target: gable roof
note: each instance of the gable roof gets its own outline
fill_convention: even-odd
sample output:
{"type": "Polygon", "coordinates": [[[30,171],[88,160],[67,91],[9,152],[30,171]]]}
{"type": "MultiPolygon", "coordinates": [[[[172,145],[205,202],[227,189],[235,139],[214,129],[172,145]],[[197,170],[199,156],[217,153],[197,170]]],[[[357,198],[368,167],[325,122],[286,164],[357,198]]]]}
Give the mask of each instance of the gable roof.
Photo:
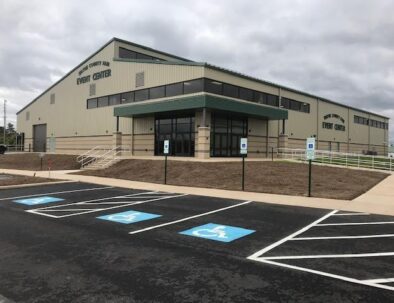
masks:
{"type": "Polygon", "coordinates": [[[300,94],[336,105],[349,108],[361,112],[377,116],[386,119],[390,119],[389,117],[381,115],[365,110],[346,105],[335,101],[296,89],[277,84],[272,82],[257,78],[238,72],[211,64],[204,62],[197,62],[148,47],[118,38],[114,37],[95,52],[79,64],[64,76],[16,113],[17,115],[29,106],[72,73],[113,42],[119,42],[163,55],[174,58],[174,61],[161,61],[153,60],[131,59],[118,58],[114,57],[114,61],[134,62],[170,65],[179,65],[202,66],[216,70],[239,77],[272,86],[292,92],[300,94]]]}
{"type": "MultiPolygon", "coordinates": [[[[153,52],[170,57],[174,58],[178,62],[193,62],[191,60],[173,55],[168,53],[157,50],[141,45],[124,40],[114,37],[111,39],[96,51],[80,63],[70,71],[53,84],[30,102],[21,109],[16,113],[17,115],[20,113],[41,97],[50,90],[83,65],[109,45],[113,42],[117,41],[118,42],[124,43],[129,45],[153,52]]],[[[152,60],[143,60],[146,61],[154,61],[152,60]]],[[[142,60],[138,61],[141,62],[142,60]]]]}

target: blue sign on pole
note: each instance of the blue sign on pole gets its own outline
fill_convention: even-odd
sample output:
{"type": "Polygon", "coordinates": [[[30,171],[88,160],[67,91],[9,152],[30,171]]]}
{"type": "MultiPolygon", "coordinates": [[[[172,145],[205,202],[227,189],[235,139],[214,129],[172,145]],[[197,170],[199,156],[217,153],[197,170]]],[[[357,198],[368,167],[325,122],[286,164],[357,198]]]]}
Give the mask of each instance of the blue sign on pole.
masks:
{"type": "Polygon", "coordinates": [[[204,225],[198,226],[191,229],[180,232],[180,234],[202,238],[218,241],[225,242],[230,242],[235,240],[246,236],[255,232],[255,230],[251,230],[238,227],[209,223],[204,225]]]}
{"type": "Polygon", "coordinates": [[[152,219],[162,216],[160,215],[154,214],[135,211],[126,211],[124,212],[123,212],[97,217],[98,219],[110,221],[125,224],[129,224],[152,219]]]}
{"type": "Polygon", "coordinates": [[[64,199],[54,197],[46,196],[42,196],[40,197],[29,198],[23,199],[13,200],[13,202],[14,202],[26,205],[36,205],[50,203],[64,201],[64,199]]]}

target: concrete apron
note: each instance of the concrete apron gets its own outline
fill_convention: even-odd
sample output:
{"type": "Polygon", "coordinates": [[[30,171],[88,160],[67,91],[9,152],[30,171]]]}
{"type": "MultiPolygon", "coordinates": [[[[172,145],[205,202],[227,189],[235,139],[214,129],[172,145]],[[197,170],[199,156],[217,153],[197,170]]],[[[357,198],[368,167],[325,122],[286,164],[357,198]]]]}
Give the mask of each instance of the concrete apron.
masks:
{"type": "MultiPolygon", "coordinates": [[[[390,215],[394,216],[394,175],[389,176],[377,185],[364,194],[351,201],[347,200],[328,199],[320,198],[271,194],[214,189],[180,186],[158,184],[99,177],[67,174],[74,171],[52,171],[49,176],[53,179],[58,179],[91,183],[95,184],[128,188],[153,191],[152,190],[196,195],[231,199],[250,200],[275,204],[307,207],[329,209],[334,209],[347,211],[364,212],[375,214],[390,215]]],[[[42,177],[49,178],[48,171],[41,171],[37,172],[20,170],[0,169],[0,173],[31,176],[35,173],[37,177],[42,177]]]]}

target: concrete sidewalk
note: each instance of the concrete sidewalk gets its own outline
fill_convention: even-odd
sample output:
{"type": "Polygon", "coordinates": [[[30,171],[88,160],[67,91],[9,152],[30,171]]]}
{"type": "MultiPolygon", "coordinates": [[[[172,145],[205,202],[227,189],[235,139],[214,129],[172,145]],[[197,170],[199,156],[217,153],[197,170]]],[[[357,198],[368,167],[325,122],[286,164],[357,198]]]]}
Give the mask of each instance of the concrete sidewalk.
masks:
{"type": "Polygon", "coordinates": [[[0,173],[33,176],[36,172],[36,176],[41,177],[65,180],[85,182],[89,183],[112,186],[145,190],[151,190],[190,194],[195,195],[233,199],[246,200],[252,200],[258,202],[262,202],[285,205],[311,207],[316,208],[335,209],[349,211],[365,212],[386,215],[394,215],[394,175],[390,175],[384,180],[366,193],[352,201],[331,199],[316,198],[312,197],[292,196],[271,194],[248,192],[214,189],[180,186],[167,185],[124,180],[91,176],[75,175],[67,174],[74,171],[52,171],[49,176],[48,171],[43,171],[37,172],[20,170],[0,169],[0,173]]]}

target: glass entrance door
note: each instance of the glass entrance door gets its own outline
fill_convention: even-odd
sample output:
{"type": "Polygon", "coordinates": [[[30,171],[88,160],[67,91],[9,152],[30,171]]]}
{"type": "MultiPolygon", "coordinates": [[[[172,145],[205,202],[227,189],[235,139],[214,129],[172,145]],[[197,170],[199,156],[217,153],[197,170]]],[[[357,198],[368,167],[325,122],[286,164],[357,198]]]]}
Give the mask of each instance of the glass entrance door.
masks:
{"type": "Polygon", "coordinates": [[[155,118],[155,155],[163,155],[164,140],[170,140],[170,155],[175,156],[194,156],[194,142],[195,136],[194,121],[194,117],[178,117],[174,118],[155,118]]]}
{"type": "Polygon", "coordinates": [[[211,135],[211,157],[240,157],[240,139],[243,137],[247,137],[247,118],[234,117],[230,115],[216,114],[212,114],[211,135]]]}

